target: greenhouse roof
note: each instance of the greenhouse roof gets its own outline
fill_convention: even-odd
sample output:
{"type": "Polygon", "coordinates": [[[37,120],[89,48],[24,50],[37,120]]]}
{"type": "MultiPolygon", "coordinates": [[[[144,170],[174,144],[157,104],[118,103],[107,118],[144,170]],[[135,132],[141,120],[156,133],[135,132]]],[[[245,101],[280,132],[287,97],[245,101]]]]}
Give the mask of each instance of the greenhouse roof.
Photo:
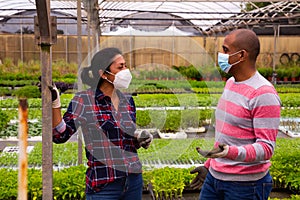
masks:
{"type": "Polygon", "coordinates": [[[282,1],[273,4],[244,13],[238,14],[223,20],[219,22],[206,31],[210,33],[226,32],[238,28],[248,27],[252,28],[253,26],[260,27],[260,29],[264,29],[268,27],[272,29],[274,25],[290,28],[289,32],[291,32],[294,27],[294,32],[290,34],[293,34],[300,33],[300,1],[282,1]]]}
{"type": "MultiPolygon", "coordinates": [[[[271,23],[272,19],[285,18],[293,18],[296,23],[299,18],[299,7],[300,1],[267,1],[272,4],[265,8],[261,8],[248,12],[245,11],[247,3],[255,6],[252,2],[246,1],[228,0],[224,1],[214,0],[188,0],[184,1],[178,0],[167,0],[163,1],[151,0],[143,0],[139,1],[133,0],[121,0],[117,1],[111,0],[81,0],[82,14],[83,23],[87,21],[89,12],[96,12],[96,19],[102,33],[108,33],[116,31],[118,29],[130,29],[151,31],[155,30],[160,31],[168,29],[173,26],[181,31],[202,33],[210,31],[215,31],[229,26],[236,27],[242,24],[252,25],[267,21],[271,23]]],[[[21,18],[23,13],[30,11],[36,11],[35,0],[0,0],[0,22],[4,23],[11,18],[21,18]]],[[[66,18],[77,19],[77,0],[50,0],[51,12],[60,13],[59,18],[66,18]]]]}

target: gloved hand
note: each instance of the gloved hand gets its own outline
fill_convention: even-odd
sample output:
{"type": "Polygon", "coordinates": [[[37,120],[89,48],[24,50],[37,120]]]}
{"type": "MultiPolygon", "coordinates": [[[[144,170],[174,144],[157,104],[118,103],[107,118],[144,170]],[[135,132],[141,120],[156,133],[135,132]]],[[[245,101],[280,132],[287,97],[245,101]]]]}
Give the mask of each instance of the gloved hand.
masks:
{"type": "Polygon", "coordinates": [[[141,131],[140,134],[139,132],[137,136],[137,140],[139,144],[139,145],[146,149],[149,148],[150,145],[153,139],[153,137],[151,133],[145,130],[141,131]]]}
{"type": "Polygon", "coordinates": [[[52,102],[52,108],[60,108],[61,106],[60,97],[59,92],[55,84],[53,83],[54,84],[47,87],[49,88],[51,92],[52,102]]]}
{"type": "Polygon", "coordinates": [[[205,179],[208,172],[208,169],[207,168],[203,166],[200,166],[190,171],[191,174],[198,173],[197,175],[192,181],[190,185],[191,188],[195,190],[196,189],[201,189],[201,188],[203,184],[205,179]]]}
{"type": "MultiPolygon", "coordinates": [[[[54,82],[52,85],[48,86],[49,89],[51,93],[52,103],[52,108],[59,108],[61,107],[60,98],[60,94],[54,82]]],[[[41,76],[37,79],[39,79],[39,81],[37,85],[41,93],[41,76]]]]}
{"type": "Polygon", "coordinates": [[[215,148],[209,151],[203,150],[198,147],[196,147],[196,149],[198,152],[198,153],[207,158],[220,158],[224,157],[228,154],[229,146],[225,144],[220,143],[217,148],[215,148]]]}

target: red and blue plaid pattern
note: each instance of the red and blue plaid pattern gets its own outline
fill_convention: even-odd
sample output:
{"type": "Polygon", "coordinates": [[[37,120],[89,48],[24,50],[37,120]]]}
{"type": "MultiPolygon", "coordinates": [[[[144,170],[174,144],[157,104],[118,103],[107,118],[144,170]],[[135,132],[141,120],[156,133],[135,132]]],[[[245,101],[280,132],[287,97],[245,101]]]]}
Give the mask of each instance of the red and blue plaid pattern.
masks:
{"type": "Polygon", "coordinates": [[[112,182],[116,179],[126,176],[130,173],[141,173],[142,167],[137,154],[138,143],[134,135],[136,128],[136,111],[134,102],[132,98],[126,96],[119,91],[117,93],[119,100],[119,105],[118,110],[115,109],[110,98],[97,89],[96,91],[89,89],[89,90],[77,93],[71,101],[66,112],[63,117],[63,122],[53,130],[53,142],[58,143],[64,143],[81,127],[85,145],[87,160],[88,158],[88,168],[86,174],[86,193],[98,192],[106,183],[112,182]]]}

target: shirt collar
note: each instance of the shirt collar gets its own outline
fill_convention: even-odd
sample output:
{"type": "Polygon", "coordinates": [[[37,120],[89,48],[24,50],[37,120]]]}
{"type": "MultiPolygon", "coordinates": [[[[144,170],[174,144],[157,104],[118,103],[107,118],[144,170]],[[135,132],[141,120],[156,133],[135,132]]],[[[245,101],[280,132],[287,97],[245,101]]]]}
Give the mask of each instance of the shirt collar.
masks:
{"type": "Polygon", "coordinates": [[[95,98],[98,99],[103,99],[105,96],[103,92],[98,88],[96,88],[95,94],[95,98]]]}
{"type": "MultiPolygon", "coordinates": [[[[104,95],[104,94],[98,87],[95,92],[95,98],[101,100],[109,96],[104,95]]],[[[120,102],[122,102],[126,101],[126,99],[124,95],[120,90],[116,90],[117,94],[119,98],[120,102]]]]}

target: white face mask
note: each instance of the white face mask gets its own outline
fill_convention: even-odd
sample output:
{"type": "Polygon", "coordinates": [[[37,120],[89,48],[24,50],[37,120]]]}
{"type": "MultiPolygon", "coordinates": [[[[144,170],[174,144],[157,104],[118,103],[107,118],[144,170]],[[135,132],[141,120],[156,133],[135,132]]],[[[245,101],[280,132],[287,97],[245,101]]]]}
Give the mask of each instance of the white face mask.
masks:
{"type": "Polygon", "coordinates": [[[105,79],[109,82],[113,84],[116,89],[125,89],[129,87],[132,77],[131,73],[130,73],[129,69],[124,69],[126,70],[122,70],[115,74],[112,73],[108,71],[105,71],[108,73],[115,76],[115,78],[113,82],[109,81],[111,80],[105,79]]]}

